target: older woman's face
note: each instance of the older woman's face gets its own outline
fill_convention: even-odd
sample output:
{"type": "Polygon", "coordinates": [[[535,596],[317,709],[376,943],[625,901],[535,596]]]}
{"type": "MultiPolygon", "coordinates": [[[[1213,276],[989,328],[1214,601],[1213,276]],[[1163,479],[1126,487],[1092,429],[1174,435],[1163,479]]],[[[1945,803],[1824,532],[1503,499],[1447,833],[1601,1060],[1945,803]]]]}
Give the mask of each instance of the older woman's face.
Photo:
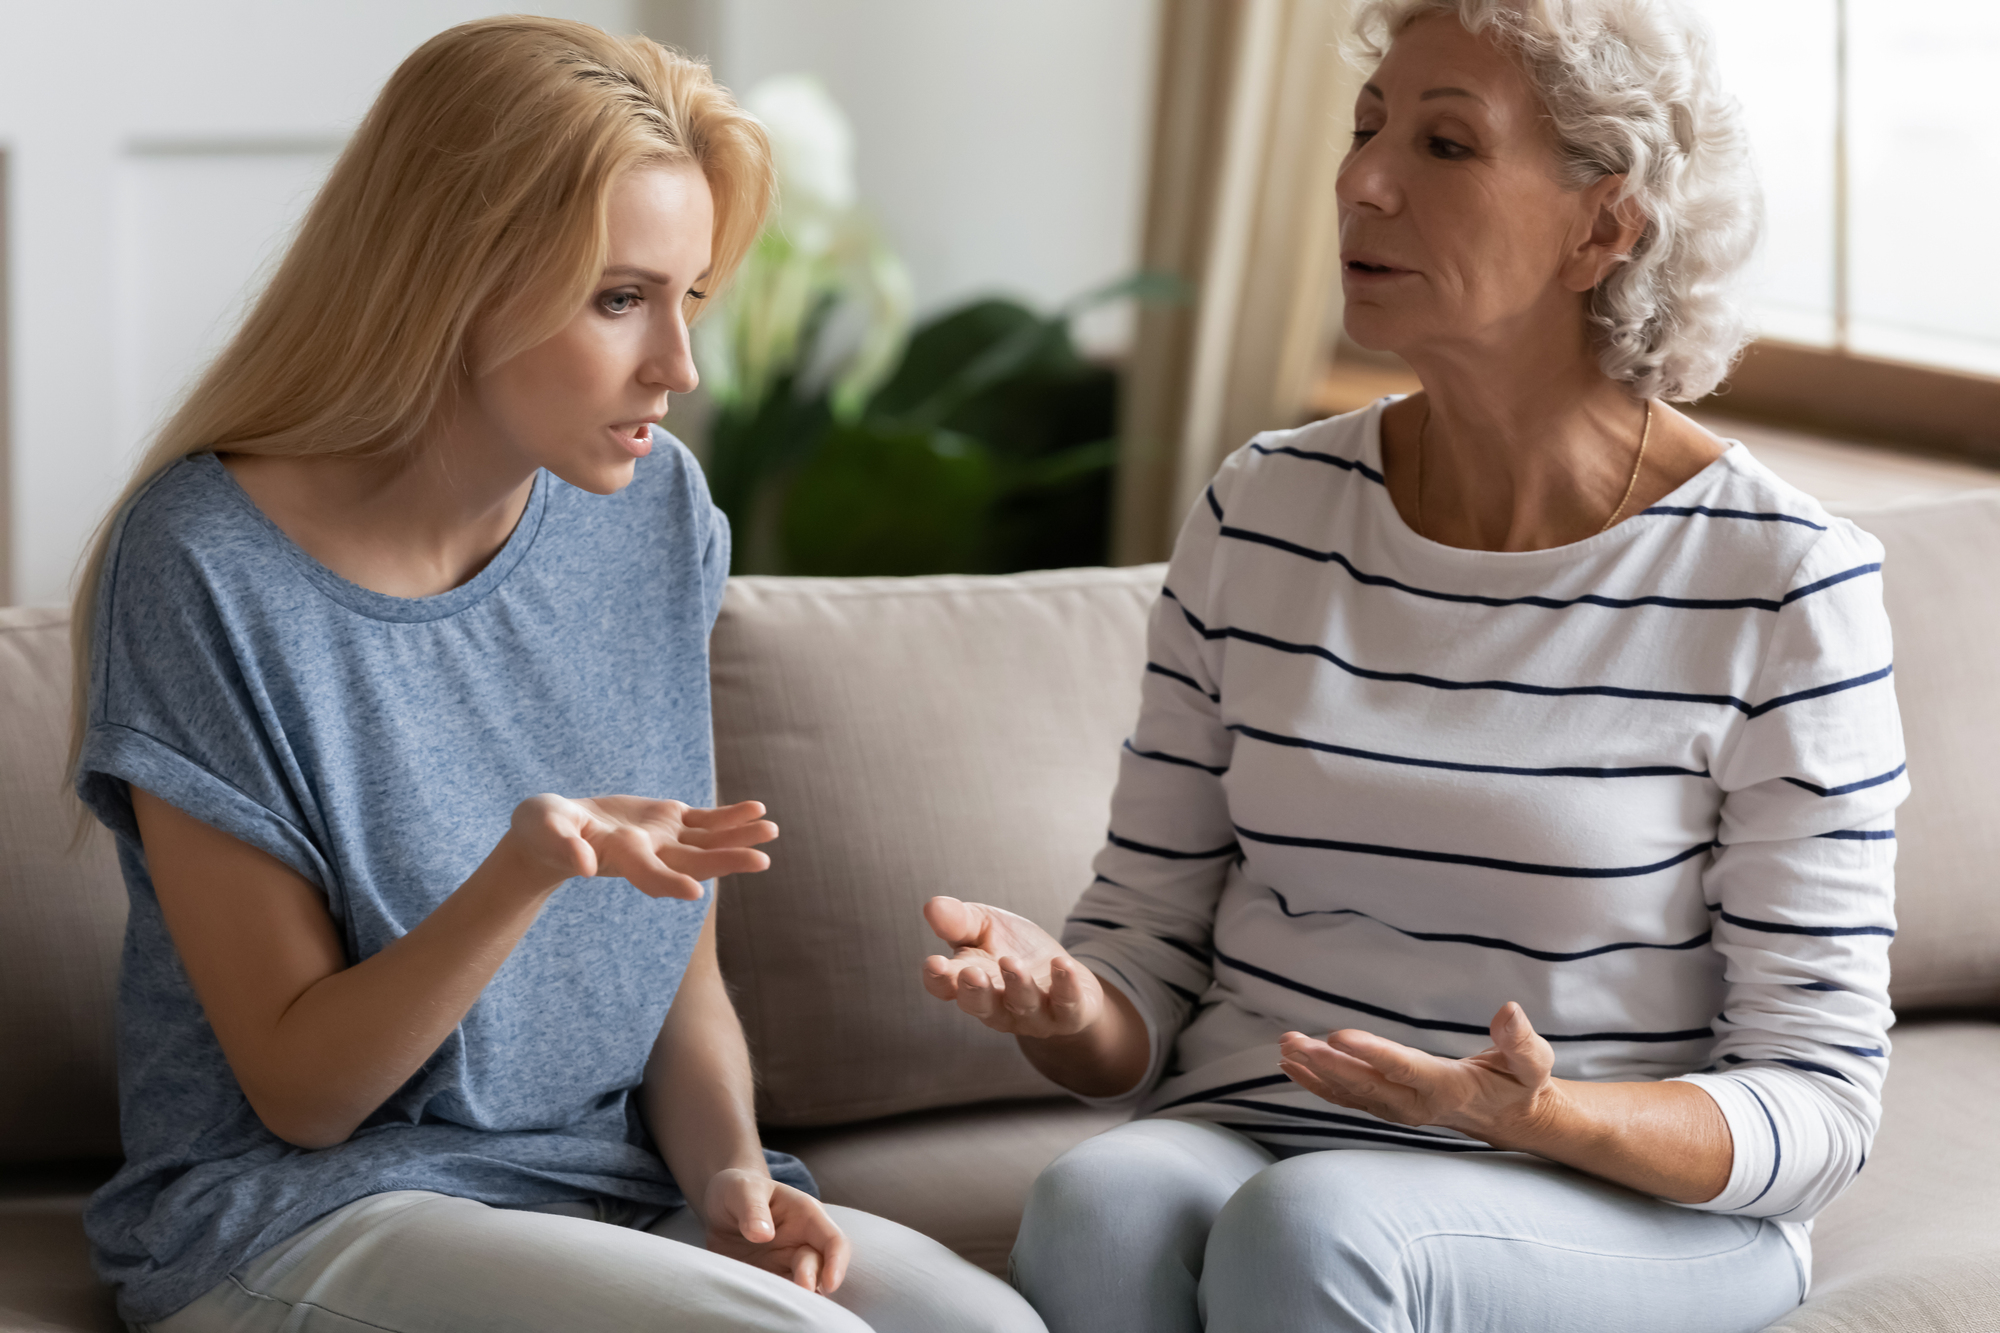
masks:
{"type": "Polygon", "coordinates": [[[1565,189],[1542,103],[1516,59],[1485,37],[1474,37],[1449,15],[1416,21],[1401,33],[1357,100],[1355,141],[1340,169],[1338,188],[1345,318],[1348,334],[1364,347],[1408,353],[1446,344],[1501,344],[1524,338],[1543,341],[1561,324],[1581,325],[1584,297],[1608,263],[1589,244],[1605,191],[1565,189]]]}

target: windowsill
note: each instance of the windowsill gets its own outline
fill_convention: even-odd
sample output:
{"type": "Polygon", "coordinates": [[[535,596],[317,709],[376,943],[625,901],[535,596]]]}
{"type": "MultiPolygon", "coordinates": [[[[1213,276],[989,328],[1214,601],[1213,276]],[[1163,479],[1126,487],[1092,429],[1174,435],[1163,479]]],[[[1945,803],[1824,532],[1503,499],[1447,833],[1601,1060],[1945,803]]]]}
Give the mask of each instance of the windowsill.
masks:
{"type": "MultiPolygon", "coordinates": [[[[1689,414],[1715,434],[1742,442],[1752,454],[1789,483],[1829,504],[1882,503],[2000,486],[2000,470],[1977,459],[1918,452],[1830,432],[1804,430],[1748,420],[1708,408],[1696,408],[1689,414]]],[[[1414,375],[1402,368],[1335,362],[1314,386],[1308,420],[1356,410],[1387,394],[1415,392],[1420,386],[1414,375]]]]}

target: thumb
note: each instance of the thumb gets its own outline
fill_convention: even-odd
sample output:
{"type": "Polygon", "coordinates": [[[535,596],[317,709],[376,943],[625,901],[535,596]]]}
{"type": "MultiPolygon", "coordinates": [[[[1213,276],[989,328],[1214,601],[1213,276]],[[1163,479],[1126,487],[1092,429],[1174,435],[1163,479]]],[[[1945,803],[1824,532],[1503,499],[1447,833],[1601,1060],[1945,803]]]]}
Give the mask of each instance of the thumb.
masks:
{"type": "Polygon", "coordinates": [[[923,910],[927,923],[938,937],[954,947],[975,944],[986,931],[987,921],[984,909],[949,896],[935,896],[925,903],[923,910]]]}
{"type": "Polygon", "coordinates": [[[740,1233],[745,1240],[758,1244],[766,1243],[774,1239],[776,1233],[768,1203],[764,1198],[753,1196],[743,1201],[735,1220],[740,1233]]]}
{"type": "Polygon", "coordinates": [[[1547,1043],[1536,1033],[1521,1006],[1510,1000],[1495,1015],[1489,1030],[1495,1047],[1506,1056],[1510,1065],[1538,1067],[1546,1063],[1547,1043]]]}

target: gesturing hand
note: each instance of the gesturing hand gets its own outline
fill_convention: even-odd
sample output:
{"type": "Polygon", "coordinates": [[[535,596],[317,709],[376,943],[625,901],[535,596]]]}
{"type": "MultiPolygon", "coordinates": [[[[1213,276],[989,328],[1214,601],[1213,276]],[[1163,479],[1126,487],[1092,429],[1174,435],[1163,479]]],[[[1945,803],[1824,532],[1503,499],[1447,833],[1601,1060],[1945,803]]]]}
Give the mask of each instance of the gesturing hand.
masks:
{"type": "Polygon", "coordinates": [[[715,809],[690,807],[675,801],[613,795],[581,800],[543,793],[517,806],[506,838],[530,868],[558,882],[571,877],[607,876],[624,878],[648,896],[697,899],[701,896],[700,880],[722,875],[761,871],[769,867],[769,856],[753,848],[778,836],[777,826],[764,818],[764,805],[753,800],[715,809]]]}
{"type": "Polygon", "coordinates": [[[995,1030],[1027,1037],[1072,1036],[1093,1024],[1104,1011],[1104,993],[1096,976],[1064,951],[1058,943],[1031,920],[1001,909],[941,896],[928,900],[923,911],[932,930],[955,950],[951,957],[931,956],[923,966],[924,989],[937,998],[950,1001],[995,1030]]]}
{"type": "Polygon", "coordinates": [[[1280,1070],[1298,1084],[1333,1104],[1364,1111],[1394,1124],[1447,1126],[1498,1146],[1524,1135],[1547,1114],[1555,1089],[1550,1077],[1554,1054],[1548,1042],[1535,1033],[1520,1005],[1508,1002],[1490,1024],[1491,1047],[1464,1059],[1444,1059],[1356,1029],[1336,1031],[1323,1042],[1292,1031],[1280,1040],[1280,1070]]]}
{"type": "Polygon", "coordinates": [[[730,1167],[711,1177],[702,1211],[706,1227],[706,1249],[788,1278],[808,1291],[830,1293],[842,1285],[852,1245],[813,1197],[761,1174],[730,1167]]]}

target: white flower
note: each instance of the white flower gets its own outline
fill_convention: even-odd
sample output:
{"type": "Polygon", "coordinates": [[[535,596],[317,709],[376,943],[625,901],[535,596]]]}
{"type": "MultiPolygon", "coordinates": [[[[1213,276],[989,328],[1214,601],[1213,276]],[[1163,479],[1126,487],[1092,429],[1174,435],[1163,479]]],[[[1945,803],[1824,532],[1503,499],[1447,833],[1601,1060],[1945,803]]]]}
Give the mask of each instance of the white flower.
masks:
{"type": "Polygon", "coordinates": [[[807,254],[821,252],[832,246],[838,222],[855,206],[857,195],[854,136],[851,125],[818,78],[808,74],[790,74],[761,80],[745,97],[743,105],[763,123],[770,138],[780,186],[780,224],[793,245],[807,254]]]}

